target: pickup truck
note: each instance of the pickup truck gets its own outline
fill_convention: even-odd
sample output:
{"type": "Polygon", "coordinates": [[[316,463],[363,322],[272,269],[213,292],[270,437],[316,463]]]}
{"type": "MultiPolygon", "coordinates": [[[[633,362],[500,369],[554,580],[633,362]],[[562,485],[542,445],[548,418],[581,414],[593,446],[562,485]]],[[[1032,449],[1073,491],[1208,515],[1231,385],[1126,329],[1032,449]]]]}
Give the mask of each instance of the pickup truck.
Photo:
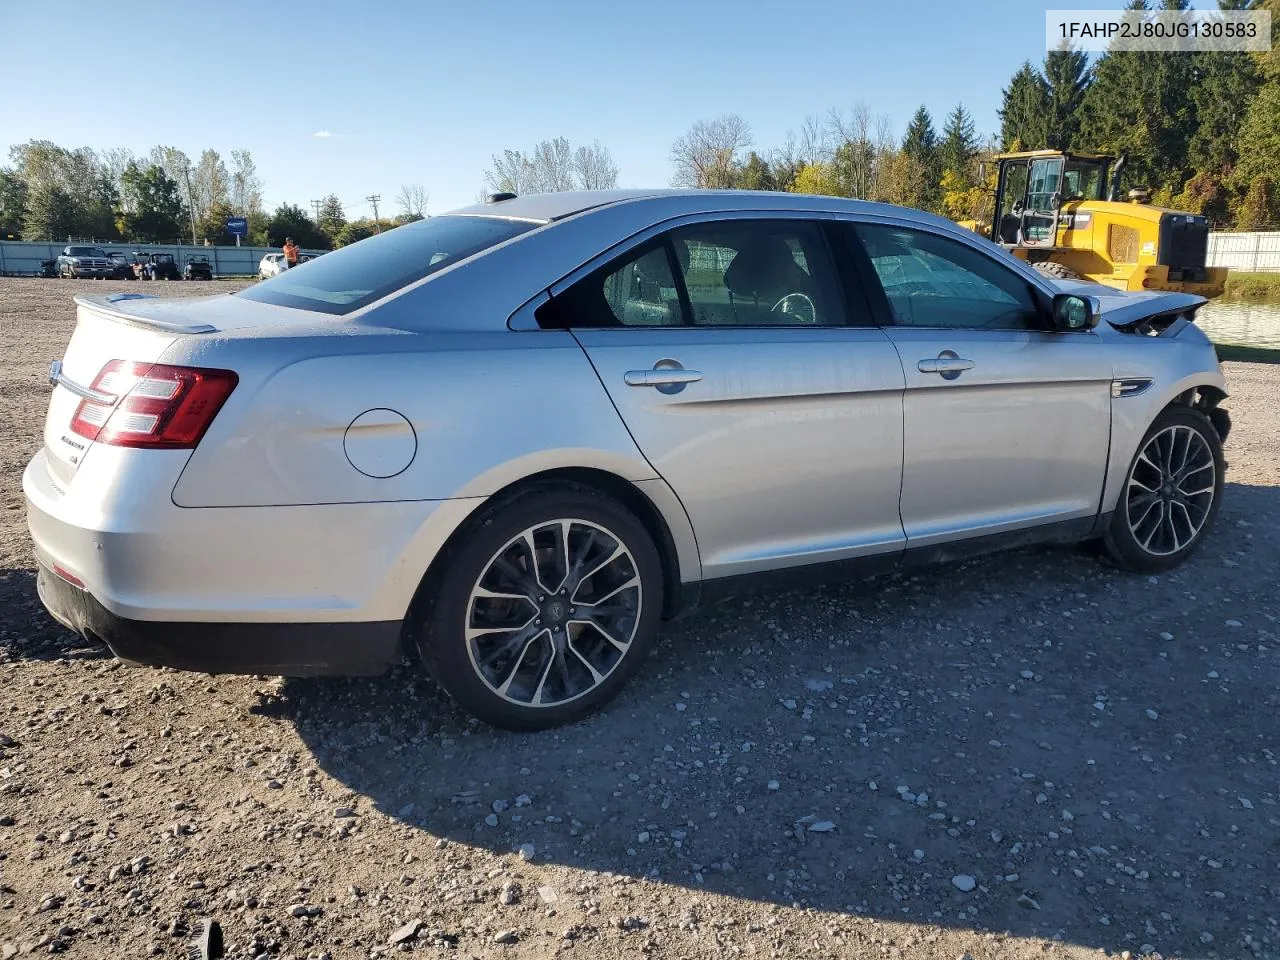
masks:
{"type": "Polygon", "coordinates": [[[88,278],[102,279],[113,276],[115,268],[104,250],[98,247],[79,245],[67,245],[57,260],[58,276],[65,279],[88,278]]]}

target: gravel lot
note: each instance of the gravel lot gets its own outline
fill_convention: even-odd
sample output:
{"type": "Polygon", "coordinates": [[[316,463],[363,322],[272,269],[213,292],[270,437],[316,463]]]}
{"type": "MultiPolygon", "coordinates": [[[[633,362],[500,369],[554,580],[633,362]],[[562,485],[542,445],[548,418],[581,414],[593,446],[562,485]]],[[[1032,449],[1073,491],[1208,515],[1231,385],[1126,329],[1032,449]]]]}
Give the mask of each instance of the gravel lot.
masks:
{"type": "MultiPolygon", "coordinates": [[[[1195,560],[1168,577],[1135,577],[1107,569],[1080,549],[1032,549],[910,575],[754,598],[709,609],[666,628],[653,658],[608,711],[576,727],[539,735],[502,734],[468,722],[432,684],[408,666],[374,682],[202,676],[123,665],[56,626],[37,603],[19,474],[37,445],[48,396],[43,377],[72,330],[71,292],[140,285],[0,279],[0,897],[0,960],[18,951],[92,957],[183,956],[188,931],[204,916],[221,922],[232,957],[364,957],[400,951],[468,957],[931,957],[1012,958],[1157,952],[1164,957],[1280,957],[1280,585],[1280,367],[1232,364],[1228,488],[1217,528],[1195,560]]],[[[205,294],[210,285],[172,283],[167,295],[205,294]]]]}

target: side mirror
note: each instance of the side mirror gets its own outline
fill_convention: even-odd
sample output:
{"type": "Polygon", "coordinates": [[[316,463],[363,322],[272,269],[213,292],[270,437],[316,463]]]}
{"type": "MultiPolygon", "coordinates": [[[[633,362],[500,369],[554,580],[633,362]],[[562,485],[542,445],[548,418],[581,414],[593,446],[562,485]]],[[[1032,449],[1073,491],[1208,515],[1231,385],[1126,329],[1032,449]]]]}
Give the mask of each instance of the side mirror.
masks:
{"type": "Polygon", "coordinates": [[[1093,329],[1097,324],[1098,319],[1091,301],[1084,296],[1062,293],[1053,297],[1053,318],[1055,330],[1064,332],[1093,329]]]}

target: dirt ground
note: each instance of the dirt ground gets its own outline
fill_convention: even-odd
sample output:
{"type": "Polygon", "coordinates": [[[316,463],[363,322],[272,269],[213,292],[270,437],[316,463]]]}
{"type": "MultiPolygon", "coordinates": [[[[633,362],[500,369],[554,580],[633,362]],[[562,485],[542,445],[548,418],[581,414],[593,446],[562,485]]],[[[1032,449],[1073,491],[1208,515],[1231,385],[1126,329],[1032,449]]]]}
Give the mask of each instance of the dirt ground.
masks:
{"type": "MultiPolygon", "coordinates": [[[[233,957],[365,958],[400,951],[463,957],[664,957],[1015,958],[1156,953],[1165,957],[1280,957],[1280,367],[1232,364],[1228,485],[1217,527],[1193,562],[1161,578],[1123,575],[1075,548],[1027,550],[917,573],[723,604],[667,627],[651,660],[606,712],[575,727],[538,735],[503,734],[470,722],[428,681],[408,666],[375,681],[213,677],[126,666],[54,625],[37,602],[20,488],[20,471],[37,447],[47,399],[46,371],[72,330],[71,292],[139,285],[0,279],[0,960],[30,952],[92,957],[183,956],[188,933],[205,916],[220,921],[233,957]]],[[[171,283],[164,293],[207,294],[210,285],[171,283]]]]}

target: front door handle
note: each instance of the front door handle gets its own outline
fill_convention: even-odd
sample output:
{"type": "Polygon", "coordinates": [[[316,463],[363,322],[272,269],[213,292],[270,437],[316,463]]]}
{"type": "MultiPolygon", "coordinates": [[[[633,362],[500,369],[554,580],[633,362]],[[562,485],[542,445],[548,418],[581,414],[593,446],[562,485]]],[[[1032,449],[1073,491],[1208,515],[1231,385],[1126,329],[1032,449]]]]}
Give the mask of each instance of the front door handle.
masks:
{"type": "Polygon", "coordinates": [[[701,372],[695,370],[680,368],[658,368],[647,370],[633,370],[625,372],[624,380],[627,385],[634,386],[648,386],[652,387],[682,385],[700,381],[703,376],[701,372]]]}
{"type": "Polygon", "coordinates": [[[923,373],[934,373],[942,375],[945,379],[954,379],[962,372],[972,369],[975,365],[974,361],[960,357],[946,350],[943,355],[936,358],[923,359],[918,362],[917,369],[923,373]]]}

